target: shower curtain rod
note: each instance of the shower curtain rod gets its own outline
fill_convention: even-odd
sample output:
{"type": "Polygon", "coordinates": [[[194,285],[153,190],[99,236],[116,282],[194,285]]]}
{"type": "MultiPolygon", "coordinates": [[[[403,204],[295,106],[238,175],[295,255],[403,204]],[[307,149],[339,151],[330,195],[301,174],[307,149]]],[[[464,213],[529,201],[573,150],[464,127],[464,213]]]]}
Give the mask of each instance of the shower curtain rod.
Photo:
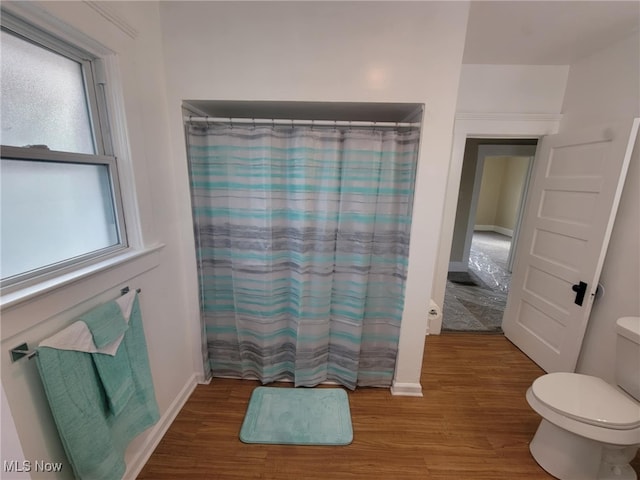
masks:
{"type": "Polygon", "coordinates": [[[363,121],[345,121],[323,120],[280,119],[249,118],[243,117],[234,118],[230,117],[217,117],[185,116],[184,121],[190,123],[227,123],[231,125],[235,124],[268,125],[307,126],[352,127],[362,127],[387,128],[392,127],[415,128],[420,127],[420,122],[385,122],[363,121]]]}

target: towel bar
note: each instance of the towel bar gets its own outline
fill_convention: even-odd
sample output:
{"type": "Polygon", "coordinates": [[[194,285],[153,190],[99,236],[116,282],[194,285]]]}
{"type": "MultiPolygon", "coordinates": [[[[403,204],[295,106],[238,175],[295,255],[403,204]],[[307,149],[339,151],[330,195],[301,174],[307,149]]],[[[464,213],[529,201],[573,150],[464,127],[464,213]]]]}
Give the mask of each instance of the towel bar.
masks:
{"type": "Polygon", "coordinates": [[[26,356],[30,359],[37,355],[37,351],[33,350],[29,350],[27,343],[24,343],[18,346],[11,349],[10,352],[12,363],[26,356]]]}
{"type": "MultiPolygon", "coordinates": [[[[25,357],[26,356],[29,360],[38,354],[36,350],[29,350],[27,343],[23,343],[11,349],[10,348],[10,353],[11,361],[15,362],[25,357]]],[[[120,292],[122,296],[130,292],[129,286],[125,286],[127,287],[122,288],[120,292]]],[[[138,294],[141,293],[141,289],[137,287],[136,291],[138,294]]]]}
{"type": "MultiPolygon", "coordinates": [[[[126,294],[129,293],[130,289],[127,285],[126,287],[122,288],[120,292],[121,294],[121,296],[126,294]]],[[[137,288],[136,291],[138,294],[141,293],[141,289],[139,288],[137,288]]]]}

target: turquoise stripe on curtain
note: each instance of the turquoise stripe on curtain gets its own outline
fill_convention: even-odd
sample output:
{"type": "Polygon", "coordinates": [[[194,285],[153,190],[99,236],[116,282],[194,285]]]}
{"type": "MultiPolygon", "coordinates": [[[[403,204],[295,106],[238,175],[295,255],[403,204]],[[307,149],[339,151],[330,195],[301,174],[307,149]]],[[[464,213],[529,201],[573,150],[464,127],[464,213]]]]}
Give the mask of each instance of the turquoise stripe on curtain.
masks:
{"type": "Polygon", "coordinates": [[[189,163],[202,315],[206,340],[205,361],[213,376],[256,377],[265,383],[280,380],[293,380],[296,386],[313,386],[324,381],[334,381],[352,389],[358,386],[389,386],[393,379],[404,299],[412,204],[419,138],[418,130],[326,129],[299,127],[243,127],[223,125],[189,126],[189,163]]]}

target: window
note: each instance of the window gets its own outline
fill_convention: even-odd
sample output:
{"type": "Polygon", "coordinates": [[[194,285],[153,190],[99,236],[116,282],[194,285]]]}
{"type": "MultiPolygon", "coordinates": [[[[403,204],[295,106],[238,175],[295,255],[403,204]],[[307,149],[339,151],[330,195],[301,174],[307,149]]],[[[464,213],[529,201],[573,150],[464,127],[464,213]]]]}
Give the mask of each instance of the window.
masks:
{"type": "Polygon", "coordinates": [[[2,288],[51,276],[111,254],[127,246],[119,188],[117,166],[110,140],[104,91],[105,83],[100,77],[100,59],[33,27],[2,11],[1,54],[1,70],[2,86],[0,97],[2,115],[0,119],[0,271],[2,288]]]}

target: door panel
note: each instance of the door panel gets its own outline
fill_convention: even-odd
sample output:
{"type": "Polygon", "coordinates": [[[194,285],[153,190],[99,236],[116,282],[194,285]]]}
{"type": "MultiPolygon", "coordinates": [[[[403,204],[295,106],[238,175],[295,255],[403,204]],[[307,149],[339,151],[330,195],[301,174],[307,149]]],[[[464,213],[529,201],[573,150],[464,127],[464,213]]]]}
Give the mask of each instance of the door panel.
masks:
{"type": "Polygon", "coordinates": [[[503,329],[507,337],[546,371],[574,371],[589,316],[629,162],[637,134],[640,118],[625,124],[601,127],[578,132],[568,132],[543,138],[534,164],[533,180],[525,211],[508,301],[503,321],[503,329]],[[582,281],[587,284],[583,305],[575,304],[576,294],[573,287],[582,281]]]}

